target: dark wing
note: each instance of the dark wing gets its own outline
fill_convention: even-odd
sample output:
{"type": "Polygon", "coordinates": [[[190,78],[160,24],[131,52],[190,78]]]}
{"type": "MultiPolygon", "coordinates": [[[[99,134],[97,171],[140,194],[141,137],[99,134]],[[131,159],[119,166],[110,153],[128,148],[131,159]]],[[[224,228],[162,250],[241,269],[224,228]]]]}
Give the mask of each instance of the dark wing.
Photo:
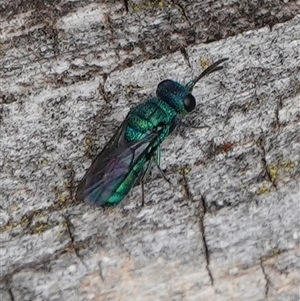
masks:
{"type": "Polygon", "coordinates": [[[143,155],[146,156],[149,152],[149,148],[154,140],[159,134],[159,132],[153,132],[148,134],[142,139],[130,142],[125,142],[124,135],[127,124],[127,120],[125,120],[105,147],[92,164],[81,181],[77,189],[76,196],[76,200],[85,200],[86,202],[98,205],[104,205],[124,180],[135,164],[143,155]]]}

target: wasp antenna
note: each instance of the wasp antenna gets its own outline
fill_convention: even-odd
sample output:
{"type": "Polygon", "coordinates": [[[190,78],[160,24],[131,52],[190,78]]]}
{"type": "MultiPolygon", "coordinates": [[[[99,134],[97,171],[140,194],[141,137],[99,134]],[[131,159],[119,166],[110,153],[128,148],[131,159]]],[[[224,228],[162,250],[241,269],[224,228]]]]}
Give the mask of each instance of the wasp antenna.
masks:
{"type": "Polygon", "coordinates": [[[222,67],[224,66],[218,66],[222,63],[227,60],[228,60],[228,58],[224,58],[217,61],[204,70],[200,75],[193,80],[189,82],[186,86],[186,88],[190,91],[192,91],[195,85],[200,79],[206,75],[207,75],[213,72],[218,71],[224,68],[222,67]]]}

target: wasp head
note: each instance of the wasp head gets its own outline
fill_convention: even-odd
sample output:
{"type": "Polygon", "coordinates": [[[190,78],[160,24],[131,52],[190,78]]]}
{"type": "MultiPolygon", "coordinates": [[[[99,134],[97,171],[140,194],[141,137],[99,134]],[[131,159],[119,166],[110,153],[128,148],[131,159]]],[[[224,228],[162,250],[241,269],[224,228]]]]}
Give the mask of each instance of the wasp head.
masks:
{"type": "Polygon", "coordinates": [[[159,82],[156,93],[158,98],[167,103],[171,107],[179,114],[186,114],[194,109],[196,105],[196,101],[194,97],[188,89],[184,86],[179,83],[169,79],[159,82]]]}

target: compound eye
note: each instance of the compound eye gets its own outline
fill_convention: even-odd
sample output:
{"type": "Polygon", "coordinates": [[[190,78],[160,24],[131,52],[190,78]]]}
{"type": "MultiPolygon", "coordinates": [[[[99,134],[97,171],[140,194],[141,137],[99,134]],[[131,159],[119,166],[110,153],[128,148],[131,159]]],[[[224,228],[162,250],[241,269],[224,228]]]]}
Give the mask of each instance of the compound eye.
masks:
{"type": "Polygon", "coordinates": [[[184,106],[187,112],[190,112],[195,109],[196,103],[194,96],[191,94],[189,94],[185,97],[184,102],[184,106]]]}

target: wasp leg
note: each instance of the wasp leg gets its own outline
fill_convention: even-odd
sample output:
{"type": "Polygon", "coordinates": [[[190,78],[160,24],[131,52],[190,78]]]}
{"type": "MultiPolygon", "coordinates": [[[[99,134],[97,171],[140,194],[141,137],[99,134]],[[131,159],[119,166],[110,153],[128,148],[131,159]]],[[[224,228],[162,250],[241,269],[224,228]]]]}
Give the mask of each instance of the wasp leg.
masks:
{"type": "Polygon", "coordinates": [[[202,122],[206,125],[202,126],[195,126],[188,123],[184,121],[180,120],[178,123],[178,126],[180,126],[196,129],[211,128],[208,124],[207,126],[204,122],[202,122]]]}
{"type": "Polygon", "coordinates": [[[165,181],[166,181],[171,185],[172,185],[170,181],[165,175],[164,171],[160,168],[161,154],[161,150],[160,146],[158,146],[156,152],[155,162],[157,166],[157,167],[165,181]]]}
{"type": "Polygon", "coordinates": [[[140,178],[140,182],[142,189],[142,206],[144,206],[144,183],[145,185],[144,181],[146,177],[150,172],[152,162],[153,158],[154,157],[151,157],[148,162],[146,168],[143,172],[140,178]]]}
{"type": "Polygon", "coordinates": [[[152,166],[153,160],[154,160],[157,167],[161,175],[167,183],[168,182],[171,186],[172,184],[168,178],[165,175],[164,171],[160,168],[161,154],[161,149],[159,145],[156,150],[156,153],[152,155],[148,162],[146,167],[140,177],[140,182],[142,189],[142,206],[144,206],[144,189],[145,179],[147,175],[149,175],[152,166]]]}

